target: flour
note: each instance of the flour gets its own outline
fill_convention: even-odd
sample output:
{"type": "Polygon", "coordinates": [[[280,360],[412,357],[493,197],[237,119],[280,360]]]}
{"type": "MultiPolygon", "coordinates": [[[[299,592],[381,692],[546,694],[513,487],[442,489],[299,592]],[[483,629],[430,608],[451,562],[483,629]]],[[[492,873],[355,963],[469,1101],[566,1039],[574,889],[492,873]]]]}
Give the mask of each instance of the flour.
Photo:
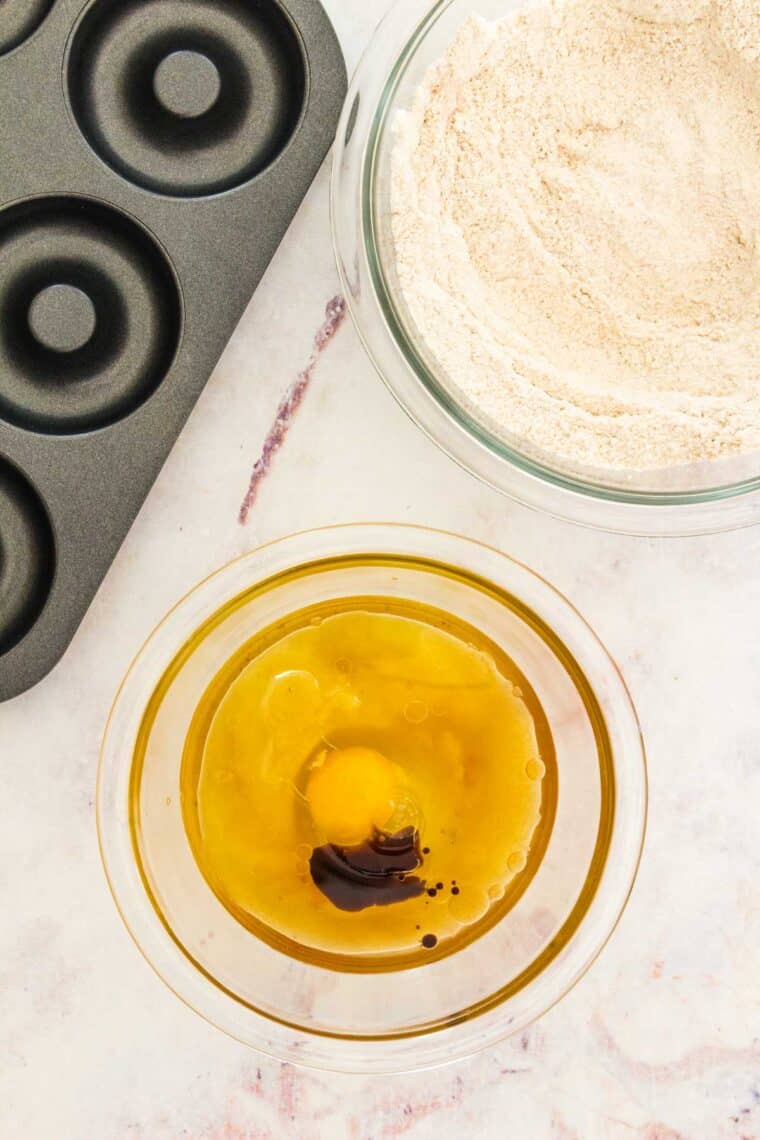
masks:
{"type": "Polygon", "coordinates": [[[575,464],[647,471],[760,450],[760,2],[756,0],[549,0],[491,24],[473,17],[425,78],[411,109],[398,115],[392,159],[391,202],[397,276],[405,307],[429,355],[469,405],[502,433],[575,464]]]}

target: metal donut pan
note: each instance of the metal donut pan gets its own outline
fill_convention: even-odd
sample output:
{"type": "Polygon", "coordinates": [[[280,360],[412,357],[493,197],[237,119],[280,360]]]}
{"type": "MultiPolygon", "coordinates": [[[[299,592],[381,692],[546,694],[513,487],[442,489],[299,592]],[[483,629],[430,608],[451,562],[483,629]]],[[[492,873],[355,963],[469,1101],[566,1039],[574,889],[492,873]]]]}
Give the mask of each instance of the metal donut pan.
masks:
{"type": "Polygon", "coordinates": [[[0,4],[0,702],[37,684],[61,658],[332,142],[346,88],[345,64],[334,31],[318,0],[87,0],[3,0],[0,4]]]}

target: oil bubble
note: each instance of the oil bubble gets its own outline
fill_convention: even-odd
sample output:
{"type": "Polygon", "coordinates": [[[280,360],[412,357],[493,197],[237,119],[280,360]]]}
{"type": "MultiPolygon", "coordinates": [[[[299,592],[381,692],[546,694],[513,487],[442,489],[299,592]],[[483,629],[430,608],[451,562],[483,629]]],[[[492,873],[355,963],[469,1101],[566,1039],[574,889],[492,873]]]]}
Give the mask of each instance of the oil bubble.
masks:
{"type": "Polygon", "coordinates": [[[525,853],[521,851],[516,851],[511,853],[508,859],[508,867],[511,872],[515,873],[524,869],[527,861],[525,853]]]}
{"type": "Polygon", "coordinates": [[[419,725],[423,723],[427,720],[429,713],[428,706],[423,702],[419,700],[412,700],[406,706],[404,710],[404,716],[408,723],[415,725],[419,725]]]}
{"type": "Polygon", "coordinates": [[[526,764],[526,775],[531,780],[538,780],[543,778],[546,770],[544,765],[540,760],[532,759],[526,764]]]}

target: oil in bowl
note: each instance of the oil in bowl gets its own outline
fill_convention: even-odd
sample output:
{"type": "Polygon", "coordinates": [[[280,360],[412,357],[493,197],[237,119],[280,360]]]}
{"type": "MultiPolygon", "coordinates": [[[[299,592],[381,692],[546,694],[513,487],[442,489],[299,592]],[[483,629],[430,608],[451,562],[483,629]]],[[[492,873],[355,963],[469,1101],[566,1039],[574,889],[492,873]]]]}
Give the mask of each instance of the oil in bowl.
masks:
{"type": "Polygon", "coordinates": [[[219,899],[249,930],[295,958],[351,971],[403,968],[449,954],[490,928],[518,898],[544,853],[556,806],[557,778],[552,733],[537,697],[512,660],[479,631],[428,605],[360,596],[306,608],[267,629],[242,646],[208,686],[193,719],[184,750],[181,784],[184,825],[199,867],[219,899]]]}

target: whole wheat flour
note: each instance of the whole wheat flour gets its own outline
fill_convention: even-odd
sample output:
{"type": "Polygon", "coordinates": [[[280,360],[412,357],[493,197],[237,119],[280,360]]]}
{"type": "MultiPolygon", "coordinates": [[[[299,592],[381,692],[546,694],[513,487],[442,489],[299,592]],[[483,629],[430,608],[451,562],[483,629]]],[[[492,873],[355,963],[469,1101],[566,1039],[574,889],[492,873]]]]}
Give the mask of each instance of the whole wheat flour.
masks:
{"type": "Polygon", "coordinates": [[[760,3],[756,0],[555,0],[522,10],[495,24],[473,17],[428,74],[411,109],[398,115],[392,159],[391,203],[397,274],[405,306],[424,343],[452,383],[498,429],[576,464],[645,471],[760,450],[760,3]]]}

